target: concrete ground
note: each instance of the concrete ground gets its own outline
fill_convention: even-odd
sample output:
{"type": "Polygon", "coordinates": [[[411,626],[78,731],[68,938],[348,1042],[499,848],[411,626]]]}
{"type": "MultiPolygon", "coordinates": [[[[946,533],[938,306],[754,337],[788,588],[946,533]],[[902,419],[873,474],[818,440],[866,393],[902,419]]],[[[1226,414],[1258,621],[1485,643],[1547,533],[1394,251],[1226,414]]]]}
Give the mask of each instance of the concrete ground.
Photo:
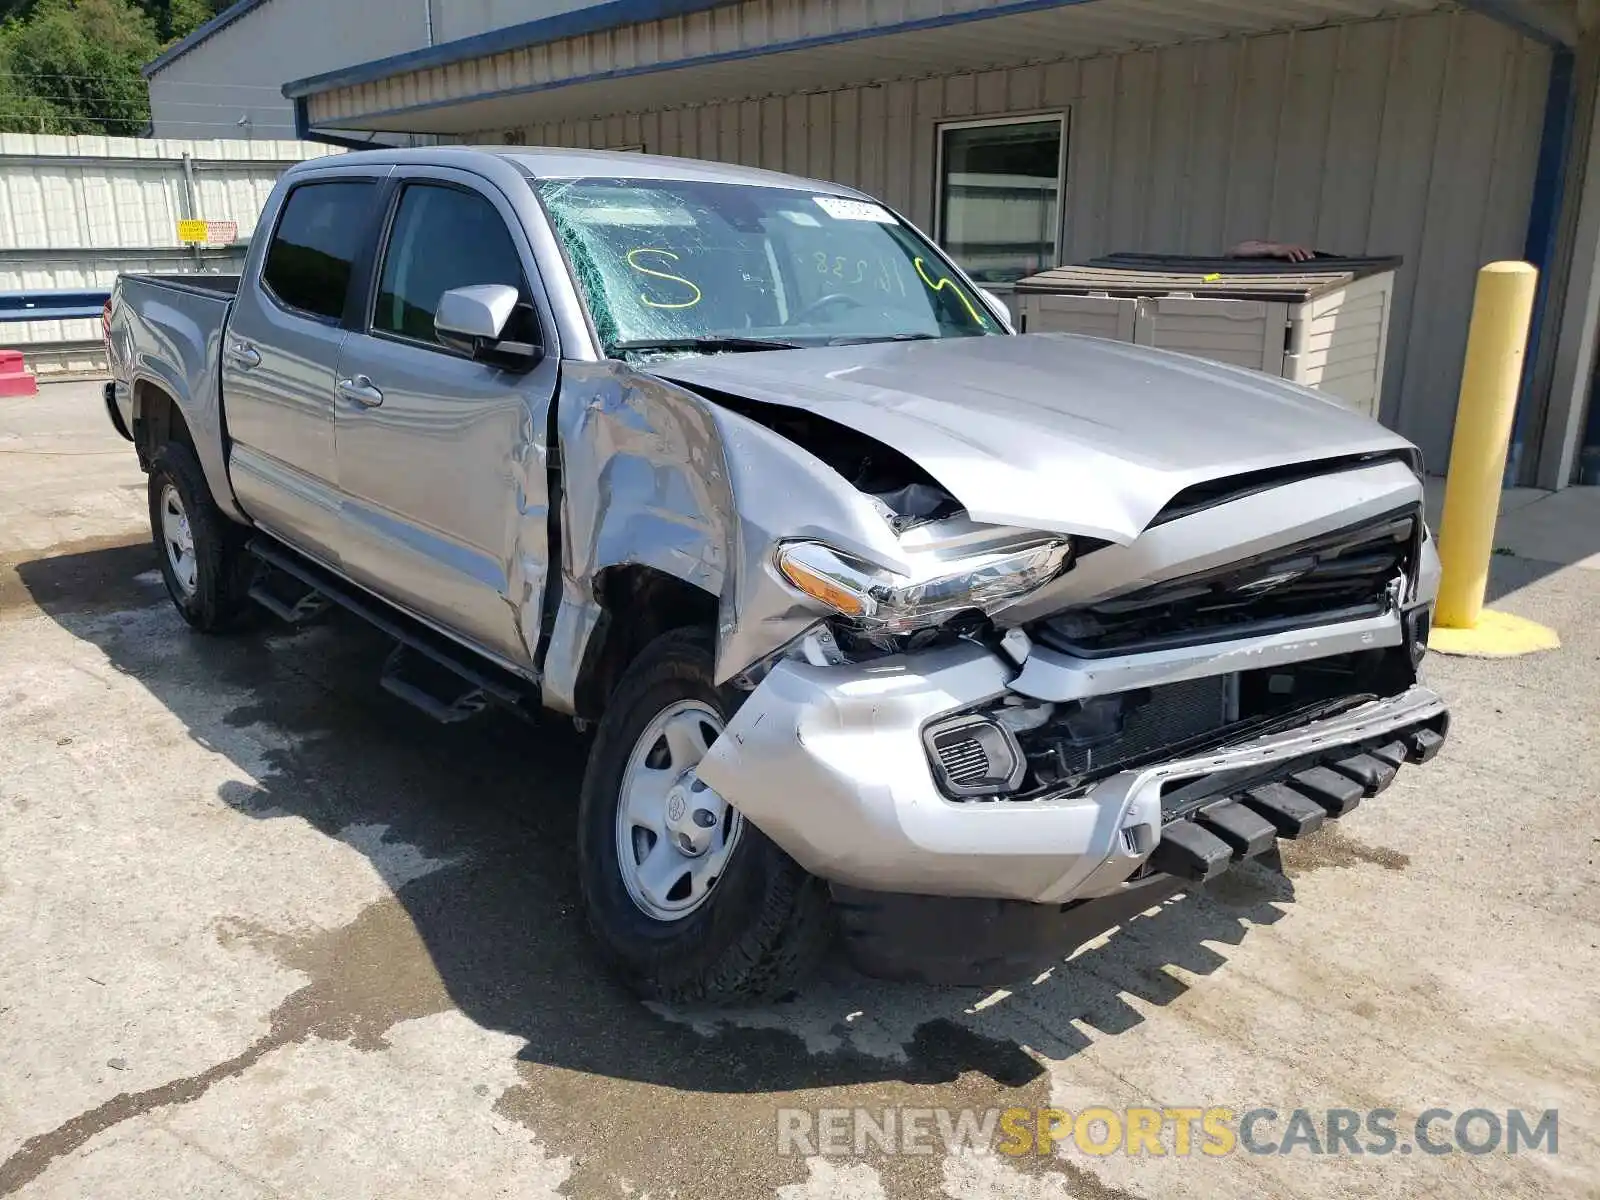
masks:
{"type": "Polygon", "coordinates": [[[1559,629],[1559,653],[1507,662],[1436,659],[1430,673],[1455,706],[1455,732],[1445,754],[1315,839],[1285,848],[1287,877],[1250,867],[1134,921],[1035,982],[998,994],[872,983],[836,961],[804,996],[764,1011],[720,1015],[647,1009],[618,988],[596,964],[577,906],[571,826],[585,745],[566,728],[535,731],[495,719],[440,729],[375,687],[383,645],[348,621],[223,641],[191,636],[166,602],[147,541],[143,478],[87,385],[57,385],[0,406],[0,1194],[30,1197],[425,1197],[450,1196],[979,1198],[1254,1196],[1594,1196],[1600,1193],[1600,901],[1600,686],[1600,506],[1592,489],[1523,505],[1495,564],[1496,604],[1559,629]],[[778,1155],[776,1109],[1145,1106],[1397,1109],[1402,1132],[1424,1108],[1559,1111],[1559,1153],[1336,1155],[1005,1158],[986,1153],[810,1158],[778,1155]]]}

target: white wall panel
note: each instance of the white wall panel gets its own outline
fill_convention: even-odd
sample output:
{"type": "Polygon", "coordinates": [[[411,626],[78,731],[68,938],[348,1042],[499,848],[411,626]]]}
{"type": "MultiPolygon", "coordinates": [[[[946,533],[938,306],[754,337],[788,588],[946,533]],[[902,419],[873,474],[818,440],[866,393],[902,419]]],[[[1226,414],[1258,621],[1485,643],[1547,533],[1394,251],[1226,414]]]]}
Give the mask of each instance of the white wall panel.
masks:
{"type": "Polygon", "coordinates": [[[231,141],[115,138],[0,133],[0,253],[8,249],[177,246],[176,222],[184,216],[237,222],[241,239],[249,236],[268,193],[282,171],[295,162],[340,151],[326,145],[293,141],[231,141]],[[194,213],[185,212],[183,155],[191,158],[199,205],[194,213]]]}
{"type": "MultiPolygon", "coordinates": [[[[280,174],[295,162],[339,151],[321,144],[270,140],[234,141],[109,138],[0,133],[0,291],[110,288],[119,272],[238,271],[244,249],[195,251],[178,243],[176,222],[186,217],[235,222],[241,243],[252,235],[265,201],[280,174]],[[194,205],[188,201],[183,155],[190,155],[194,190],[194,205]]],[[[97,320],[2,323],[0,345],[43,351],[56,344],[93,341],[101,337],[97,320]]]]}

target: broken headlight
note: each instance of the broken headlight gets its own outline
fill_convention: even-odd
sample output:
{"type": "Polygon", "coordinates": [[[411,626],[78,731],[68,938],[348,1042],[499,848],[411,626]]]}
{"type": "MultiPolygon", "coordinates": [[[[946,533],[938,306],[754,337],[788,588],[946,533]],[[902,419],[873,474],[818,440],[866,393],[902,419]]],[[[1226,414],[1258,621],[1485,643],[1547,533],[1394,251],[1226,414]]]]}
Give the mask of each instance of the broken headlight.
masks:
{"type": "Polygon", "coordinates": [[[1073,556],[1070,541],[1048,540],[996,549],[965,558],[934,560],[915,576],[905,576],[874,567],[817,541],[788,542],[778,548],[776,563],[779,573],[792,586],[869,632],[903,634],[940,626],[958,613],[976,610],[992,616],[1057,577],[1073,556]]]}

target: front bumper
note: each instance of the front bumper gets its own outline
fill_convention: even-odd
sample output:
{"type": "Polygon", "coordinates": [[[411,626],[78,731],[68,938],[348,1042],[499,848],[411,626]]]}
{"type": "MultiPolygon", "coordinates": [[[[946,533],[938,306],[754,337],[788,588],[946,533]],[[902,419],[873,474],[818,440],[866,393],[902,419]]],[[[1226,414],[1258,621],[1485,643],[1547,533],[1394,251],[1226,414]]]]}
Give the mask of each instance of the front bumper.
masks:
{"type": "MultiPolygon", "coordinates": [[[[933,778],[921,736],[923,725],[940,716],[1001,695],[1020,682],[1012,665],[979,645],[963,644],[860,666],[815,667],[794,661],[780,662],[746,701],[700,766],[700,776],[811,873],[842,887],[926,896],[991,898],[1054,905],[1124,892],[1134,876],[1147,877],[1173,854],[1159,851],[1171,823],[1235,794],[1424,730],[1442,736],[1448,720],[1444,701],[1423,685],[1298,728],[1111,776],[1080,796],[1017,802],[962,803],[945,798],[933,778]]],[[[1304,659],[1339,652],[1339,630],[1302,634],[1292,648],[1280,651],[1304,659]]],[[[1387,639],[1367,629],[1356,634],[1367,647],[1387,639]]],[[[1184,670],[1219,672],[1214,657],[1209,669],[1185,662],[1184,670]]]]}

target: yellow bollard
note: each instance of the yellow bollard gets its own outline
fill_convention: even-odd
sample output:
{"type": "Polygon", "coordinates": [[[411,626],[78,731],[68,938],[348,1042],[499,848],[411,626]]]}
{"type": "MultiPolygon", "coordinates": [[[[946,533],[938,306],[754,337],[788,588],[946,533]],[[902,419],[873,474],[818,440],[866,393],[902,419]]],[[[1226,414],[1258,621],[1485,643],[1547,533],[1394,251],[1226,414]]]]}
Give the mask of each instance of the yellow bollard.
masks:
{"type": "Polygon", "coordinates": [[[1505,614],[1484,612],[1483,608],[1508,447],[1511,436],[1538,273],[1529,263],[1495,262],[1481,269],[1473,308],[1439,536],[1439,549],[1443,570],[1434,621],[1436,633],[1430,646],[1445,652],[1500,655],[1558,646],[1553,632],[1505,614]]]}

